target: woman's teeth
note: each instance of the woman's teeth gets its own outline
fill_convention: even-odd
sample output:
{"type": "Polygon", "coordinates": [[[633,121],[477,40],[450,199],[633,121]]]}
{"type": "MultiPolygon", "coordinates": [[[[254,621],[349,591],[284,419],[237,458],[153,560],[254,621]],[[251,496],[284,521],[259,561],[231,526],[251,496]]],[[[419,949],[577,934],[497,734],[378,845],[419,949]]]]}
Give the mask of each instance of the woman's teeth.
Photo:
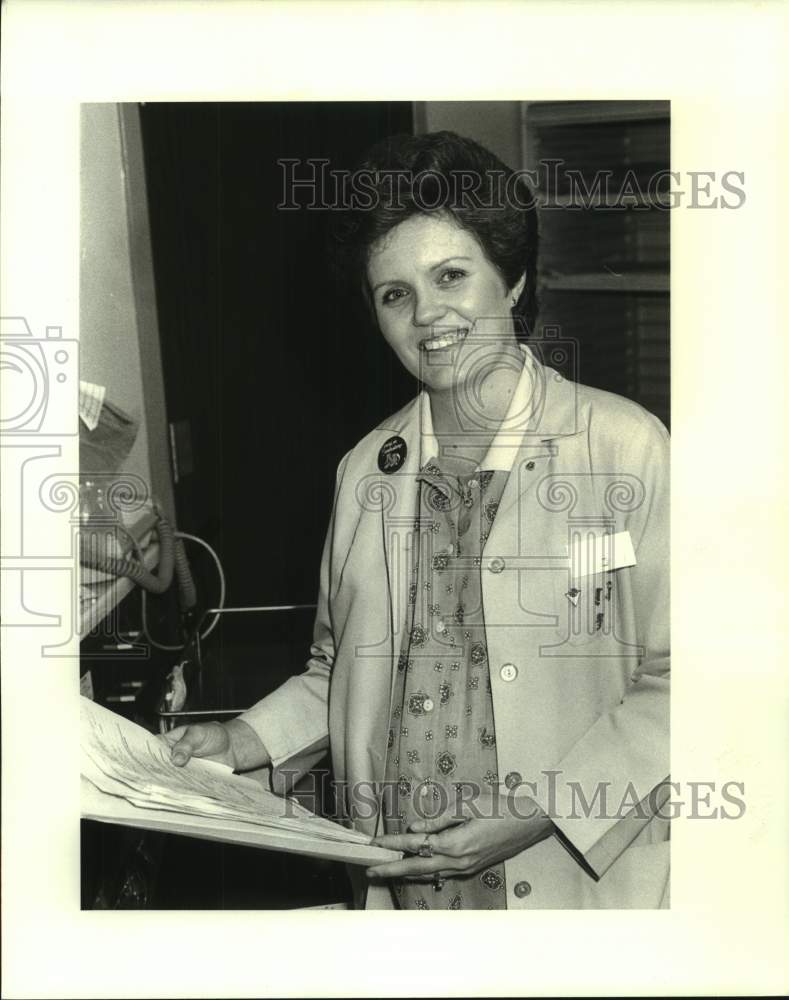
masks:
{"type": "Polygon", "coordinates": [[[468,334],[468,329],[460,329],[450,333],[446,333],[424,340],[420,344],[420,349],[429,352],[442,349],[456,345],[465,340],[468,334]]]}

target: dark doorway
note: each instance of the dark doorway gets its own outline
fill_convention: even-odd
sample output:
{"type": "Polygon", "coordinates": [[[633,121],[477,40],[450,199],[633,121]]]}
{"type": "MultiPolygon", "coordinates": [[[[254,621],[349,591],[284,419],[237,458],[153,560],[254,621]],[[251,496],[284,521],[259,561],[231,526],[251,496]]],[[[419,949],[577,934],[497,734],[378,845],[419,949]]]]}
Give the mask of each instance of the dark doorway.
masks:
{"type": "Polygon", "coordinates": [[[228,604],[310,603],[316,598],[320,553],[329,515],[337,461],[360,437],[413,396],[417,389],[376,332],[356,313],[329,273],[324,247],[328,210],[282,211],[284,169],[277,160],[328,159],[328,170],[350,169],[367,146],[386,135],[413,130],[411,103],[331,103],[145,104],[141,111],[168,416],[178,452],[177,510],[180,528],[207,539],[221,555],[228,583],[228,604]]]}

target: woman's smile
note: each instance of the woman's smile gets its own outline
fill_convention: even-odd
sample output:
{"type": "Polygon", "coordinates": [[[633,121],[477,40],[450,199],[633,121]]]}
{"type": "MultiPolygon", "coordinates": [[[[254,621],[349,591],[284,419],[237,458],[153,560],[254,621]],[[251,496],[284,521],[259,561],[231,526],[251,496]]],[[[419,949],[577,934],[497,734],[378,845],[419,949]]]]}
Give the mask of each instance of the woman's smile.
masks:
{"type": "Polygon", "coordinates": [[[469,328],[466,327],[451,331],[426,338],[419,342],[419,348],[426,352],[431,352],[441,350],[458,345],[465,340],[469,332],[469,328]]]}

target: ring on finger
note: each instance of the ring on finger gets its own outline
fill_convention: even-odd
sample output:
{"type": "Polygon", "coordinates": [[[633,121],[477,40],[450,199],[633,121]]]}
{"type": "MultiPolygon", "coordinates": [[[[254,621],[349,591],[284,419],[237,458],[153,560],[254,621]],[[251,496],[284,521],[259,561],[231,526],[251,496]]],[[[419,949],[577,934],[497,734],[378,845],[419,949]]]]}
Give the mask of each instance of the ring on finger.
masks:
{"type": "Polygon", "coordinates": [[[420,845],[417,852],[419,857],[426,858],[433,858],[433,848],[429,841],[429,833],[425,838],[424,842],[420,845]]]}

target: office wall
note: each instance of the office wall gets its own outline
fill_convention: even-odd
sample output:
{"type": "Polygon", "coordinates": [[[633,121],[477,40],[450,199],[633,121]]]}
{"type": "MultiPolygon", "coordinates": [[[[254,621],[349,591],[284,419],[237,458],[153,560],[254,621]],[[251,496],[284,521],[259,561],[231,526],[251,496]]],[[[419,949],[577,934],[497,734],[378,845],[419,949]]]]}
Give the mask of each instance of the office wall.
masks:
{"type": "Polygon", "coordinates": [[[415,102],[414,107],[415,132],[422,133],[430,131],[447,130],[472,138],[495,153],[503,162],[514,169],[522,168],[521,135],[521,101],[453,101],[449,102],[433,101],[429,102],[415,102]]]}

